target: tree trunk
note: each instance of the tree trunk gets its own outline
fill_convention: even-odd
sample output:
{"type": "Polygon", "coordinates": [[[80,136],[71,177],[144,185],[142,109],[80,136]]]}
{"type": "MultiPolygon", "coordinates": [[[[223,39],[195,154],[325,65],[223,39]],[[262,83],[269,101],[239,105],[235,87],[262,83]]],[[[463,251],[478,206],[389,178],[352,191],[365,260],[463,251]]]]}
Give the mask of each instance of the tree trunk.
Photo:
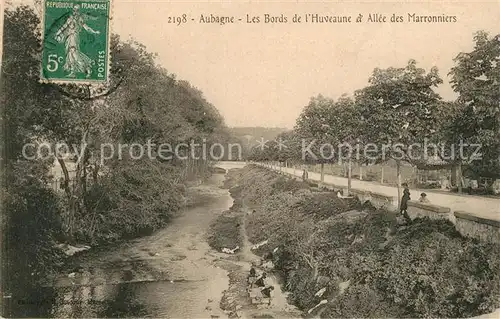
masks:
{"type": "Polygon", "coordinates": [[[398,198],[398,210],[400,206],[401,208],[401,163],[398,159],[396,162],[397,170],[397,180],[398,198]]]}
{"type": "Polygon", "coordinates": [[[191,158],[189,159],[190,163],[190,174],[192,179],[195,179],[195,162],[194,158],[191,158]]]}
{"type": "Polygon", "coordinates": [[[317,268],[319,268],[317,264],[315,264],[313,270],[313,280],[315,283],[317,279],[319,274],[319,269],[317,268]]]}
{"type": "Polygon", "coordinates": [[[188,176],[188,168],[189,168],[188,164],[188,160],[186,158],[184,161],[183,177],[184,180],[186,180],[188,176]]]}
{"type": "Polygon", "coordinates": [[[463,191],[462,174],[462,164],[460,161],[457,166],[456,173],[458,174],[456,175],[457,179],[456,181],[458,188],[458,193],[462,193],[463,191]]]}
{"type": "Polygon", "coordinates": [[[457,182],[456,178],[457,174],[457,164],[453,164],[451,168],[451,177],[450,182],[452,187],[453,187],[457,186],[457,182]]]}
{"type": "Polygon", "coordinates": [[[58,162],[60,165],[64,175],[64,179],[65,181],[63,187],[64,190],[69,200],[71,197],[71,191],[69,187],[69,182],[70,180],[69,173],[65,164],[64,160],[60,158],[57,158],[58,162]]]}
{"type": "Polygon", "coordinates": [[[381,178],[380,183],[383,184],[384,182],[384,166],[381,166],[381,178]]]}
{"type": "Polygon", "coordinates": [[[359,166],[359,180],[363,180],[363,167],[361,163],[359,166]]]}
{"type": "Polygon", "coordinates": [[[196,158],[193,158],[192,161],[192,174],[195,180],[197,180],[198,177],[197,172],[197,166],[198,164],[196,158]]]}
{"type": "Polygon", "coordinates": [[[348,178],[347,195],[349,196],[351,194],[352,176],[352,161],[349,157],[348,162],[348,178]]]}
{"type": "Polygon", "coordinates": [[[92,171],[92,176],[94,184],[97,184],[98,182],[99,169],[99,165],[96,160],[95,166],[94,164],[94,169],[92,171]]]}
{"type": "Polygon", "coordinates": [[[86,166],[87,159],[85,159],[86,156],[84,155],[84,163],[82,166],[81,188],[81,200],[83,204],[83,206],[86,212],[90,212],[87,209],[87,199],[86,201],[87,196],[85,196],[87,191],[87,164],[86,166]]]}
{"type": "Polygon", "coordinates": [[[324,163],[321,163],[320,166],[320,186],[323,186],[324,182],[324,163]]]}
{"type": "Polygon", "coordinates": [[[70,187],[70,178],[68,170],[65,163],[63,159],[57,158],[63,172],[65,178],[64,187],[65,192],[68,199],[68,209],[67,214],[63,220],[63,225],[64,231],[68,236],[70,241],[73,241],[74,219],[76,214],[77,206],[76,200],[76,196],[73,196],[74,192],[74,187],[70,187]]]}

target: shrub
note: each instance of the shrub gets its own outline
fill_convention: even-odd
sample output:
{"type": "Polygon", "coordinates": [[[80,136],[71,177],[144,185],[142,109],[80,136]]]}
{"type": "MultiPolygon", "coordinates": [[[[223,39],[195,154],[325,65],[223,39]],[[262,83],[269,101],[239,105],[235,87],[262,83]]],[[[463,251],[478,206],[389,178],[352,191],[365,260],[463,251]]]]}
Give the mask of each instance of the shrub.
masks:
{"type": "Polygon", "coordinates": [[[321,288],[327,287],[326,298],[331,301],[325,306],[323,316],[332,317],[470,317],[489,312],[499,306],[500,286],[500,246],[482,243],[462,237],[450,222],[416,218],[410,226],[395,227],[396,214],[374,209],[369,205],[337,198],[333,193],[312,193],[306,190],[276,192],[271,196],[260,196],[264,192],[270,192],[269,183],[276,189],[287,189],[285,180],[275,177],[274,183],[262,169],[248,168],[242,171],[238,192],[242,203],[251,198],[257,209],[249,218],[247,230],[252,243],[268,239],[270,243],[258,251],[262,255],[278,246],[278,251],[273,256],[276,269],[282,272],[286,281],[286,288],[292,291],[291,301],[305,311],[320,301],[314,294],[321,288]],[[338,284],[349,280],[350,284],[343,294],[339,294],[338,284]],[[326,278],[325,284],[319,285],[319,278],[326,278]]]}
{"type": "Polygon", "coordinates": [[[91,210],[83,211],[77,216],[76,239],[80,241],[95,243],[104,243],[124,238],[133,238],[139,236],[148,235],[165,225],[179,209],[184,201],[184,194],[185,188],[175,183],[168,171],[168,166],[164,164],[164,174],[158,174],[158,170],[149,163],[136,162],[119,163],[113,168],[108,175],[102,177],[100,183],[91,185],[86,194],[86,206],[91,210]]]}
{"type": "Polygon", "coordinates": [[[241,236],[240,235],[241,219],[241,215],[234,215],[229,212],[225,212],[214,220],[210,226],[210,233],[208,238],[208,242],[210,246],[218,251],[220,251],[224,248],[234,249],[237,246],[242,246],[241,236]]]}
{"type": "Polygon", "coordinates": [[[2,258],[2,290],[18,296],[28,291],[42,279],[54,271],[61,265],[63,257],[60,251],[55,248],[55,239],[60,238],[62,234],[60,218],[61,212],[57,195],[50,189],[46,188],[45,172],[42,165],[18,161],[15,165],[8,165],[5,178],[11,182],[3,189],[2,200],[4,212],[2,216],[2,241],[3,245],[2,258]]]}
{"type": "Polygon", "coordinates": [[[441,184],[437,182],[427,182],[425,183],[418,183],[416,184],[416,188],[423,189],[439,189],[441,188],[441,184]]]}

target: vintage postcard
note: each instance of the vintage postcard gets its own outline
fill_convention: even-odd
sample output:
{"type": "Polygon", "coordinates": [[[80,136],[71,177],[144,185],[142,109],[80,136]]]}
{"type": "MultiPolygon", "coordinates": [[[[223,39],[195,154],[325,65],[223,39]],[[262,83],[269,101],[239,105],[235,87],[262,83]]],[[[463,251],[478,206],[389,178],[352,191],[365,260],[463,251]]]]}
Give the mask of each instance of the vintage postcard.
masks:
{"type": "Polygon", "coordinates": [[[0,178],[0,284],[0,318],[500,318],[500,1],[451,0],[282,1],[57,0],[2,0],[0,20],[0,178]]]}

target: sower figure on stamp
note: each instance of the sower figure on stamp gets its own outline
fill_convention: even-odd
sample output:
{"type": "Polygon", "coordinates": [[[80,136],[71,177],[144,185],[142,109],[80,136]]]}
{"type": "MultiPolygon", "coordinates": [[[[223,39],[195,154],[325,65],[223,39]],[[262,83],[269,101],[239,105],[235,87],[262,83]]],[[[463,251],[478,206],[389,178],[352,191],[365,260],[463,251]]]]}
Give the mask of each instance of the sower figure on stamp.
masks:
{"type": "Polygon", "coordinates": [[[94,61],[80,50],[80,33],[82,28],[91,33],[98,34],[101,32],[91,29],[85,22],[86,15],[82,15],[79,11],[79,5],[75,5],[73,8],[73,14],[69,17],[61,28],[56,32],[55,39],[62,44],[63,40],[65,44],[65,51],[66,55],[65,59],[64,70],[69,72],[68,77],[75,77],[76,73],[85,73],[88,79],[91,74],[91,66],[94,61]]]}

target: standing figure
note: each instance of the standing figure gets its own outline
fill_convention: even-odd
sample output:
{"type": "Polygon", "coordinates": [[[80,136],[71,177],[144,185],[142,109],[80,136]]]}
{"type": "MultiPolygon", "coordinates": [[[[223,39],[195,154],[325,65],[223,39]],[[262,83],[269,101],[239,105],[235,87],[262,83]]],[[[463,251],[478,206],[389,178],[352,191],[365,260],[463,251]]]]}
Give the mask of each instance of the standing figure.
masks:
{"type": "Polygon", "coordinates": [[[303,169],[302,179],[303,181],[307,181],[308,179],[308,172],[306,168],[303,169]]]}
{"type": "Polygon", "coordinates": [[[403,193],[402,200],[401,198],[400,214],[402,214],[407,221],[411,221],[411,219],[408,214],[407,211],[408,206],[408,202],[411,198],[410,197],[410,192],[407,183],[403,183],[404,188],[403,193]]]}
{"type": "Polygon", "coordinates": [[[75,77],[76,73],[85,73],[87,78],[91,76],[91,66],[94,61],[80,50],[80,35],[82,28],[88,32],[95,34],[99,34],[101,32],[91,29],[85,22],[85,16],[80,13],[78,4],[73,7],[73,13],[68,18],[62,27],[56,32],[55,39],[60,43],[65,43],[65,63],[63,67],[65,71],[69,72],[68,77],[75,77]]]}

